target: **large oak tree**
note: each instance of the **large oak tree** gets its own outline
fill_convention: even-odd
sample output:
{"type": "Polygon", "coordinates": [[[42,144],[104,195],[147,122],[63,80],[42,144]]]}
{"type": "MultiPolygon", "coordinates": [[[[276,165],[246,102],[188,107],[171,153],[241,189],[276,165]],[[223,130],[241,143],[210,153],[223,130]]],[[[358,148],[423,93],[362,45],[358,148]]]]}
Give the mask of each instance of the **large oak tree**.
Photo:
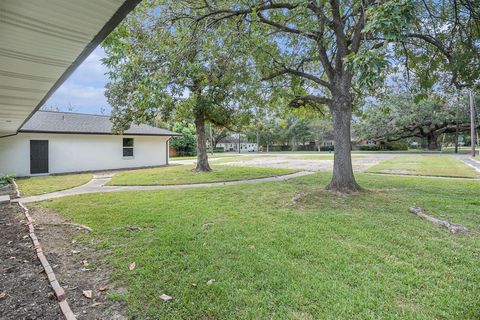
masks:
{"type": "Polygon", "coordinates": [[[221,0],[183,0],[184,5],[189,8],[182,17],[210,27],[221,25],[226,22],[244,23],[244,37],[249,39],[250,52],[263,76],[264,81],[269,82],[273,98],[278,95],[288,99],[291,107],[309,107],[320,110],[325,107],[330,110],[333,120],[335,146],[333,175],[327,189],[339,192],[353,192],[360,189],[353,174],[351,159],[350,125],[356,99],[382,85],[383,76],[387,66],[393,63],[403,63],[408,74],[413,73],[425,87],[431,86],[448,73],[451,84],[458,87],[470,86],[479,73],[478,6],[473,1],[453,0],[442,1],[408,0],[375,1],[369,0],[286,0],[282,1],[266,0],[243,0],[239,1],[221,0]]]}
{"type": "Polygon", "coordinates": [[[464,97],[452,95],[445,97],[437,96],[432,93],[429,97],[417,101],[414,95],[406,93],[401,94],[393,94],[381,101],[377,101],[368,104],[363,114],[355,124],[355,132],[363,139],[371,139],[384,141],[388,142],[415,137],[427,140],[427,148],[431,150],[437,150],[439,147],[439,137],[444,134],[456,134],[470,131],[470,119],[468,101],[464,97]]]}

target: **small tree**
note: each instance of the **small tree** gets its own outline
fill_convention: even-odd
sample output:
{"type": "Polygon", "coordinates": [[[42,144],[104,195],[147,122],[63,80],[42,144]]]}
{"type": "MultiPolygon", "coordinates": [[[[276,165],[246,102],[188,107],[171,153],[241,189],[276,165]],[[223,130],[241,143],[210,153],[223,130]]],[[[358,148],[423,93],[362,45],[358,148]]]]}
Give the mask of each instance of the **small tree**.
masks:
{"type": "Polygon", "coordinates": [[[316,119],[309,121],[308,125],[313,138],[315,141],[316,146],[318,151],[322,151],[320,149],[324,141],[327,137],[333,137],[333,128],[332,123],[330,119],[323,118],[321,119],[316,119]]]}
{"type": "Polygon", "coordinates": [[[106,87],[106,95],[113,108],[112,118],[114,123],[114,130],[120,132],[128,128],[131,123],[143,123],[159,115],[164,119],[176,118],[193,120],[196,130],[197,163],[195,171],[211,171],[208,161],[205,126],[206,121],[221,126],[235,122],[242,106],[234,98],[245,89],[235,85],[239,78],[244,83],[249,74],[246,70],[247,58],[238,47],[231,26],[223,26],[209,27],[206,23],[202,25],[196,24],[187,19],[179,19],[185,9],[181,2],[162,0],[142,2],[103,43],[107,56],[103,61],[110,69],[108,73],[110,81],[106,87]]]}

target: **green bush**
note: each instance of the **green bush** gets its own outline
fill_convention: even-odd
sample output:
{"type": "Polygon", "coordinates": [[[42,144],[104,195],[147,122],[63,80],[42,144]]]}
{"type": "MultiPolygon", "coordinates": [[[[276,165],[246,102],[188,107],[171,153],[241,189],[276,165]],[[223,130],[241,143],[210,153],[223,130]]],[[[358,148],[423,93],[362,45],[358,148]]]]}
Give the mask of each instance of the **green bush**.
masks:
{"type": "Polygon", "coordinates": [[[173,131],[182,134],[181,136],[173,138],[170,142],[170,144],[175,150],[178,156],[196,156],[196,133],[195,128],[193,124],[183,123],[175,123],[173,127],[173,131]]]}
{"type": "Polygon", "coordinates": [[[13,174],[0,174],[0,185],[5,185],[13,182],[14,176],[13,174]]]}
{"type": "Polygon", "coordinates": [[[408,143],[404,141],[398,141],[394,142],[382,142],[379,144],[369,144],[359,145],[359,150],[364,151],[393,151],[404,150],[408,150],[408,143]]]}
{"type": "Polygon", "coordinates": [[[334,146],[332,145],[325,145],[327,146],[322,146],[320,147],[320,151],[334,151],[334,146]]]}
{"type": "Polygon", "coordinates": [[[359,145],[359,150],[362,151],[378,151],[382,150],[380,145],[370,144],[365,144],[363,145],[359,145]]]}
{"type": "Polygon", "coordinates": [[[223,153],[225,151],[224,148],[219,147],[217,148],[218,147],[214,148],[214,153],[223,153]]]}
{"type": "Polygon", "coordinates": [[[409,142],[400,140],[401,141],[388,142],[383,144],[385,150],[408,150],[408,143],[409,142]]]}

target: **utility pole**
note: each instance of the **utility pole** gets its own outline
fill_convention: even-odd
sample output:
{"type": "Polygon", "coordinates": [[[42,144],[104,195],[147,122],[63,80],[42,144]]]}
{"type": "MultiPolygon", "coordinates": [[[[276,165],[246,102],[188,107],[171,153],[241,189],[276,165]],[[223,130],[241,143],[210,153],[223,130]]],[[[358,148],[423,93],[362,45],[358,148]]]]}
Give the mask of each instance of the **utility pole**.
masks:
{"type": "Polygon", "coordinates": [[[459,116],[459,108],[458,101],[456,98],[455,102],[456,108],[455,122],[456,120],[455,137],[455,154],[458,154],[458,146],[459,126],[458,118],[459,116]]]}
{"type": "Polygon", "coordinates": [[[476,149],[475,151],[476,143],[476,134],[475,115],[475,107],[474,98],[472,90],[471,89],[469,93],[470,101],[470,108],[471,128],[471,140],[472,156],[475,157],[476,155],[476,149]]]}
{"type": "Polygon", "coordinates": [[[241,135],[239,131],[238,136],[238,152],[240,155],[241,151],[241,135]]]}
{"type": "Polygon", "coordinates": [[[210,123],[210,133],[211,149],[211,154],[214,155],[214,148],[213,135],[212,125],[210,123]]]}

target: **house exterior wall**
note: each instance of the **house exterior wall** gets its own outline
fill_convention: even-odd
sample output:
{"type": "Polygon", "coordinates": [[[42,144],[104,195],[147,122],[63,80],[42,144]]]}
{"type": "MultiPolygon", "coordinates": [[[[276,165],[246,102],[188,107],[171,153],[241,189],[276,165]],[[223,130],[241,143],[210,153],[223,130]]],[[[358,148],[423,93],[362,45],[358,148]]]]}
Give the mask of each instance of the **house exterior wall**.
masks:
{"type": "MultiPolygon", "coordinates": [[[[233,151],[238,152],[238,143],[223,143],[223,142],[217,144],[217,148],[223,148],[225,152],[233,151]]],[[[258,147],[256,143],[243,143],[242,141],[241,146],[241,152],[258,152],[258,147]]]]}
{"type": "Polygon", "coordinates": [[[30,140],[49,140],[49,173],[60,173],[128,168],[164,165],[168,163],[167,142],[169,137],[165,136],[109,135],[78,134],[19,133],[14,136],[0,138],[0,173],[13,174],[20,176],[30,176],[30,140]],[[134,138],[134,157],[123,157],[123,138],[134,138]]]}

